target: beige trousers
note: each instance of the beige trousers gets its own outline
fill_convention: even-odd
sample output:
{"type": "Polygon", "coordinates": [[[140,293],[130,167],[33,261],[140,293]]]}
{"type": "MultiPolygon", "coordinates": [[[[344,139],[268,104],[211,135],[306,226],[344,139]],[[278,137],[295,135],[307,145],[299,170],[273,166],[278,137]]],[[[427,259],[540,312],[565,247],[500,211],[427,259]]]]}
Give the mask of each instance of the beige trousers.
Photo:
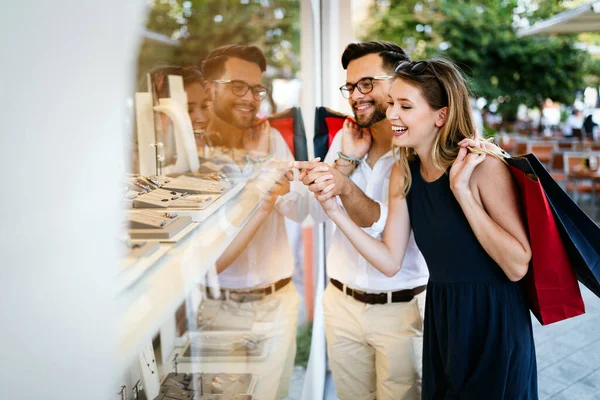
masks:
{"type": "Polygon", "coordinates": [[[323,299],[327,345],[331,369],[338,397],[342,400],[398,400],[402,399],[417,400],[421,398],[423,329],[425,291],[409,302],[374,305],[362,303],[344,294],[330,283],[325,290],[323,299]]]}
{"type": "Polygon", "coordinates": [[[294,285],[290,283],[275,293],[257,301],[242,303],[235,302],[231,300],[205,300],[205,307],[219,307],[219,318],[236,318],[240,311],[252,311],[255,315],[255,324],[269,320],[272,313],[274,303],[280,304],[281,309],[271,331],[267,334],[271,339],[271,344],[266,359],[259,361],[250,361],[243,365],[231,363],[229,369],[233,372],[247,372],[256,375],[258,379],[254,397],[264,400],[281,400],[287,397],[293,371],[296,352],[296,339],[298,315],[300,303],[300,297],[294,285]],[[265,320],[260,317],[265,315],[265,320]],[[236,369],[232,370],[235,365],[236,369]]]}

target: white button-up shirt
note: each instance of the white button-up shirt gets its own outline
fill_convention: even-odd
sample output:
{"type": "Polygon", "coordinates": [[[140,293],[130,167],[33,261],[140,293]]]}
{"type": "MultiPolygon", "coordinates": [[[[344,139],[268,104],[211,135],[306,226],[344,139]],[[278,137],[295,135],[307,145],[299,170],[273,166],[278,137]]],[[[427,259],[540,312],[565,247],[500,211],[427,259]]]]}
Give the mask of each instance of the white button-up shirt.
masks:
{"type": "MultiPolygon", "coordinates": [[[[294,180],[290,185],[290,192],[278,198],[275,203],[274,209],[265,221],[247,247],[240,255],[226,270],[219,274],[219,280],[222,287],[229,289],[242,289],[267,286],[285,278],[292,277],[294,265],[292,250],[289,243],[286,227],[286,216],[288,220],[288,229],[301,229],[298,224],[304,220],[308,214],[309,203],[308,190],[301,182],[294,180]]],[[[285,161],[294,161],[294,158],[287,144],[278,131],[271,127],[270,138],[270,149],[275,159],[285,161]]]]}
{"type": "MultiPolygon", "coordinates": [[[[428,282],[429,275],[425,259],[417,247],[412,231],[401,270],[394,277],[388,277],[381,273],[364,259],[342,232],[331,222],[319,203],[313,197],[311,207],[311,214],[315,222],[327,222],[332,225],[333,233],[327,257],[327,270],[329,277],[335,279],[352,288],[370,292],[404,290],[424,285],[428,282]]],[[[371,227],[362,229],[373,237],[381,239],[388,213],[387,206],[391,171],[395,161],[390,150],[376,162],[373,169],[367,164],[365,157],[350,176],[351,180],[370,198],[378,202],[381,210],[379,219],[371,227]]],[[[324,162],[332,165],[338,157],[337,153],[341,150],[342,132],[338,132],[332,143],[324,162]]]]}

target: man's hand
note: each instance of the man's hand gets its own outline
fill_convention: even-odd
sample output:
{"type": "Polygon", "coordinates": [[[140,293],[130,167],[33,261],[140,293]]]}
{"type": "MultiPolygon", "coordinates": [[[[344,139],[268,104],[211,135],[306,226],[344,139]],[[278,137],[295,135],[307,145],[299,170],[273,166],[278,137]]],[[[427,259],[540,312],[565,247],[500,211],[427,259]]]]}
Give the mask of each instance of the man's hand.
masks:
{"type": "Polygon", "coordinates": [[[342,152],[346,157],[361,159],[367,154],[371,147],[372,141],[372,137],[369,128],[360,128],[355,122],[348,118],[344,122],[341,134],[342,134],[342,152]]]}
{"type": "Polygon", "coordinates": [[[311,170],[320,164],[320,157],[318,157],[314,159],[309,161],[294,161],[292,165],[293,168],[296,168],[300,170],[300,174],[298,179],[299,181],[303,181],[303,180],[310,171],[311,170]]]}

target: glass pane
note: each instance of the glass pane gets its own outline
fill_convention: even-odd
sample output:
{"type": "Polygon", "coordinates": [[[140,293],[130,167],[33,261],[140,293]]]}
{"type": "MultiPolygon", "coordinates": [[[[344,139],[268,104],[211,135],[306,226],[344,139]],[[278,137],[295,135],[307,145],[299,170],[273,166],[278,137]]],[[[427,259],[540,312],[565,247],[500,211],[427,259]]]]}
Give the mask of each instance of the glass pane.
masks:
{"type": "Polygon", "coordinates": [[[309,353],[311,329],[304,299],[302,222],[308,214],[308,189],[289,173],[296,156],[306,157],[306,142],[299,107],[302,85],[297,76],[300,68],[299,39],[299,2],[287,0],[210,1],[151,1],[146,32],[139,55],[135,104],[134,161],[126,181],[128,207],[124,245],[128,254],[122,265],[122,295],[129,303],[121,346],[124,354],[134,354],[136,366],[126,380],[131,389],[139,380],[149,398],[156,398],[241,399],[279,399],[300,397],[309,353]]]}

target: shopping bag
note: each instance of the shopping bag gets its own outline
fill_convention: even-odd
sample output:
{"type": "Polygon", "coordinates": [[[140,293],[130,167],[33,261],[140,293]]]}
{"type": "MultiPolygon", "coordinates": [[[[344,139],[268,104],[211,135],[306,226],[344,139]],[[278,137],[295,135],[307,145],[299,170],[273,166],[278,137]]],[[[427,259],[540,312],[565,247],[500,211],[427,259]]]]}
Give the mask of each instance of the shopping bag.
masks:
{"type": "Polygon", "coordinates": [[[325,107],[317,107],[315,113],[315,135],[313,139],[315,157],[320,157],[323,161],[336,134],[342,129],[344,121],[348,118],[345,114],[337,112],[325,107]]]}
{"type": "Polygon", "coordinates": [[[570,197],[551,176],[538,159],[532,153],[525,156],[544,189],[546,196],[555,216],[574,271],[579,281],[600,298],[600,228],[570,197]]]}
{"type": "Polygon", "coordinates": [[[583,314],[585,309],[577,280],[564,238],[561,234],[559,221],[555,216],[541,181],[530,163],[531,156],[537,160],[533,154],[506,159],[513,177],[518,184],[521,201],[526,219],[532,253],[532,258],[529,270],[523,282],[526,287],[531,311],[542,325],[546,325],[583,314]]]}
{"type": "Polygon", "coordinates": [[[301,111],[299,107],[293,107],[272,115],[267,118],[272,128],[276,129],[282,135],[296,161],[307,161],[308,159],[306,134],[301,111]]]}

